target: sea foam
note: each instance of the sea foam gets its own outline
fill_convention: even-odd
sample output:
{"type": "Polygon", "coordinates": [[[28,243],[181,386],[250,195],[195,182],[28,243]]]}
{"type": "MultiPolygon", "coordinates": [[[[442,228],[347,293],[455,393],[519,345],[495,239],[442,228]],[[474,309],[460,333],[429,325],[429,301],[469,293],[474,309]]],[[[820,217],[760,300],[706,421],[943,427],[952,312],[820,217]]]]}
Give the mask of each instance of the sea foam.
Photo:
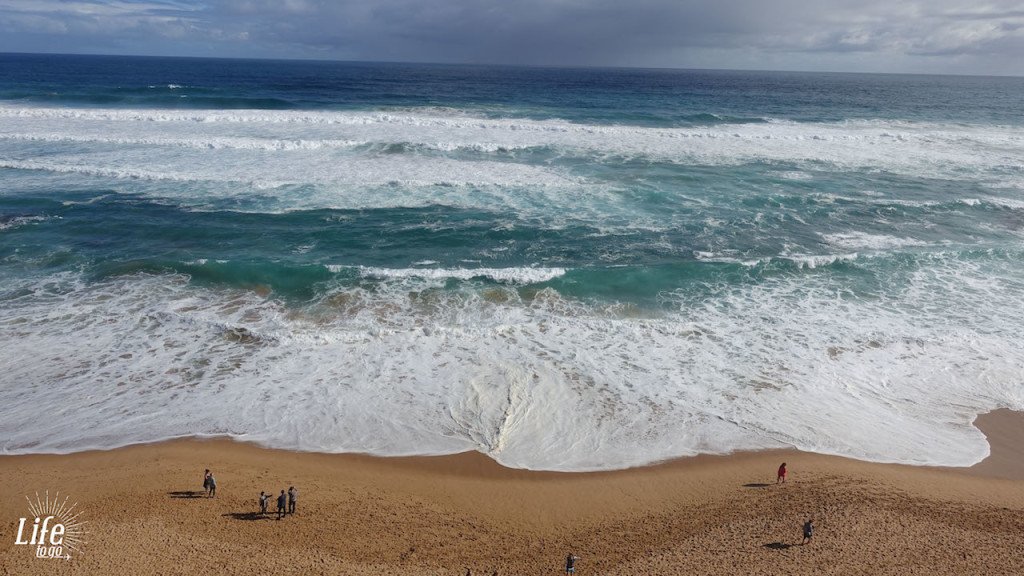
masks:
{"type": "Polygon", "coordinates": [[[0,166],[19,211],[0,227],[18,246],[4,255],[12,273],[0,277],[0,335],[7,349],[0,359],[0,449],[7,453],[67,452],[193,435],[225,435],[282,448],[395,455],[480,451],[509,466],[566,471],[623,468],[687,455],[784,446],[886,462],[968,466],[987,455],[987,443],[971,423],[976,414],[998,407],[1024,408],[1019,234],[1024,142],[1015,126],[881,120],[802,122],[789,120],[677,127],[487,117],[445,108],[403,108],[384,111],[310,111],[57,108],[0,104],[0,166]],[[253,262],[239,280],[207,273],[229,259],[217,246],[189,244],[196,235],[180,233],[181,253],[154,259],[88,234],[105,215],[221,225],[237,211],[285,239],[285,255],[231,253],[232,262],[253,262]],[[307,210],[343,237],[381,215],[405,218],[418,235],[384,255],[377,227],[332,248],[319,247],[333,238],[302,236],[302,214],[280,226],[267,215],[307,210]],[[484,239],[471,249],[430,244],[458,223],[484,239]],[[285,295],[264,279],[295,276],[307,272],[311,282],[285,295]],[[63,267],[46,260],[44,243],[80,258],[63,267]],[[675,284],[657,283],[675,265],[675,284]],[[188,219],[204,209],[221,219],[188,219]]]}
{"type": "MultiPolygon", "coordinates": [[[[977,413],[999,406],[1023,408],[1020,340],[1024,320],[1013,296],[990,282],[991,269],[947,258],[940,269],[918,272],[902,292],[878,301],[838,298],[827,276],[781,277],[754,286],[736,286],[713,302],[697,305],[687,293],[664,296],[679,306],[657,318],[633,318],[544,289],[530,297],[509,290],[496,297],[485,287],[426,293],[409,281],[434,282],[413,270],[390,274],[369,270],[375,287],[337,287],[299,310],[255,292],[195,287],[183,276],[135,275],[88,283],[73,273],[8,288],[19,295],[0,308],[0,328],[9,347],[2,366],[5,381],[25,384],[0,389],[5,417],[0,425],[6,453],[65,452],[196,434],[227,435],[281,448],[391,455],[480,451],[511,467],[558,470],[590,470],[627,467],[685,455],[785,446],[870,460],[966,466],[987,455],[986,439],[969,424],[977,413]],[[48,411],[61,416],[41,426],[37,408],[44,399],[48,411]]],[[[511,276],[528,283],[521,269],[511,276]]]]}
{"type": "MultiPolygon", "coordinates": [[[[9,142],[62,142],[147,148],[136,171],[157,172],[152,165],[160,163],[195,169],[199,178],[209,169],[224,168],[227,157],[197,156],[177,149],[204,151],[258,151],[286,153],[279,160],[271,156],[237,164],[255,181],[264,173],[281,173],[284,164],[305,168],[291,171],[312,176],[322,172],[325,152],[375,144],[412,146],[407,151],[440,154],[454,152],[507,155],[519,150],[546,150],[555,157],[577,157],[710,165],[784,161],[805,167],[853,170],[871,167],[898,173],[958,179],[984,173],[998,181],[1019,178],[1024,141],[1013,127],[904,122],[890,120],[813,123],[778,121],[768,123],[685,128],[668,128],[579,124],[556,120],[503,119],[360,112],[111,110],[24,107],[5,105],[0,108],[5,127],[0,136],[9,142]]],[[[451,182],[475,182],[473,162],[443,167],[451,182]]],[[[505,163],[505,170],[523,170],[520,162],[505,163]]],[[[395,176],[395,181],[424,180],[420,177],[395,176]]],[[[392,164],[400,172],[402,162],[392,164]]]]}

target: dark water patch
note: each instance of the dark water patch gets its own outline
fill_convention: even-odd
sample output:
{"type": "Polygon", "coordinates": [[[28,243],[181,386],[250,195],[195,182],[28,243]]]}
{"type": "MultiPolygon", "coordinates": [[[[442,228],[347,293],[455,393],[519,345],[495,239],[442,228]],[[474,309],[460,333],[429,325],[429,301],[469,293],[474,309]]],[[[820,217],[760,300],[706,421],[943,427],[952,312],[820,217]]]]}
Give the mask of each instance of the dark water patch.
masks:
{"type": "Polygon", "coordinates": [[[238,326],[226,327],[222,331],[224,339],[230,342],[249,346],[263,345],[267,340],[267,338],[247,328],[238,326]]]}
{"type": "MultiPolygon", "coordinates": [[[[243,262],[228,261],[220,262],[178,262],[159,259],[141,259],[122,261],[104,261],[95,263],[91,269],[93,282],[115,277],[142,274],[180,274],[188,276],[193,284],[204,286],[227,287],[250,290],[262,295],[273,295],[291,300],[308,300],[317,295],[317,285],[331,278],[332,274],[321,265],[291,265],[263,260],[255,260],[243,262]]],[[[244,335],[235,335],[242,339],[244,335]]]]}
{"type": "Polygon", "coordinates": [[[680,126],[684,126],[690,124],[697,126],[706,125],[729,124],[758,124],[767,123],[768,119],[761,117],[744,116],[722,115],[710,113],[698,113],[681,117],[678,121],[680,126]]]}
{"type": "Polygon", "coordinates": [[[223,110],[234,109],[238,110],[249,109],[280,110],[300,109],[298,105],[285,99],[236,96],[220,96],[192,94],[187,90],[179,93],[153,94],[149,93],[110,91],[96,93],[82,92],[67,92],[38,94],[16,93],[10,94],[10,99],[26,101],[46,105],[82,105],[101,108],[148,108],[197,110],[216,109],[223,110]]]}
{"type": "Polygon", "coordinates": [[[667,126],[758,121],[771,117],[807,122],[886,117],[925,120],[1018,124],[1024,103],[1024,79],[1011,78],[693,70],[585,69],[496,66],[99,56],[1,54],[0,59],[0,99],[90,105],[118,101],[125,106],[126,93],[140,99],[139,106],[158,105],[144,99],[149,91],[164,96],[163,86],[176,85],[201,97],[213,91],[219,96],[205,104],[231,108],[237,105],[321,109],[436,107],[439,103],[456,109],[487,110],[496,117],[561,118],[574,122],[667,126]]]}
{"type": "Polygon", "coordinates": [[[767,282],[788,278],[825,277],[832,279],[838,285],[865,294],[876,292],[880,287],[874,270],[864,262],[836,259],[812,267],[803,262],[784,258],[766,258],[752,263],[734,262],[713,262],[694,260],[655,266],[573,269],[562,276],[540,285],[554,288],[561,294],[575,298],[619,302],[636,302],[648,306],[674,305],[681,298],[695,302],[720,296],[723,290],[732,290],[761,285],[767,282]]]}
{"type": "Polygon", "coordinates": [[[734,212],[713,209],[706,218],[697,207],[674,228],[605,230],[571,220],[555,225],[543,219],[525,218],[503,212],[437,206],[364,210],[310,210],[274,214],[221,211],[197,212],[136,195],[108,194],[96,190],[56,193],[53,198],[9,197],[0,198],[0,217],[11,219],[45,214],[47,219],[1,233],[0,264],[8,273],[22,275],[61,269],[83,271],[94,281],[136,274],[181,274],[198,285],[246,289],[298,302],[313,301],[333,291],[392,285],[416,274],[364,275],[363,269],[424,270],[421,280],[451,290],[483,291],[507,285],[521,287],[526,299],[548,287],[570,298],[654,307],[676,305],[682,293],[688,301],[717,297],[722,290],[790,279],[810,281],[853,295],[872,297],[907,284],[915,271],[946,265],[954,259],[980,263],[1005,258],[1008,251],[995,243],[949,242],[959,218],[967,225],[973,210],[993,210],[1000,214],[1014,213],[1009,208],[965,203],[940,233],[947,243],[923,242],[925,226],[892,237],[892,221],[875,222],[863,203],[774,195],[757,205],[759,211],[773,211],[773,225],[753,221],[744,203],[734,212]],[[472,269],[566,269],[565,275],[552,278],[522,273],[471,274],[472,269]],[[844,218],[797,221],[787,211],[837,210],[847,210],[844,218]],[[841,236],[851,228],[878,245],[867,249],[831,245],[830,234],[854,244],[861,236],[841,236]],[[719,219],[713,226],[708,223],[711,213],[719,219]]]}

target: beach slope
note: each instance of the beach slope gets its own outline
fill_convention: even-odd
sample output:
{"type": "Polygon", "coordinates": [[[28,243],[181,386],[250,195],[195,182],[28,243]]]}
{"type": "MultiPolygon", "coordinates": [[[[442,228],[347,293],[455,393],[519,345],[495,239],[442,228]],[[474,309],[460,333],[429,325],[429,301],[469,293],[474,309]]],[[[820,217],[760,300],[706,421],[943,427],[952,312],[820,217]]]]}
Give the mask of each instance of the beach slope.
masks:
{"type": "Polygon", "coordinates": [[[1024,574],[1024,477],[1019,450],[1024,444],[1024,415],[1001,410],[979,418],[977,424],[992,441],[992,456],[971,470],[954,470],[864,463],[846,459],[788,451],[691,458],[640,469],[601,473],[565,474],[504,469],[479,453],[442,457],[385,459],[361,456],[291,453],[225,440],[183,440],[75,455],[0,456],[0,574],[327,574],[550,574],[561,573],[565,555],[578,555],[577,574],[1024,574]],[[19,519],[29,515],[25,497],[48,491],[76,500],[89,529],[84,550],[68,561],[36,559],[28,546],[14,546],[19,519]],[[255,514],[260,490],[277,493],[293,485],[301,489],[296,514],[280,520],[255,514]],[[219,483],[216,499],[202,497],[203,469],[212,468],[219,483]],[[817,528],[813,542],[800,547],[800,524],[812,515],[817,528]],[[784,485],[775,485],[775,469],[786,460],[791,475],[784,485]]]}

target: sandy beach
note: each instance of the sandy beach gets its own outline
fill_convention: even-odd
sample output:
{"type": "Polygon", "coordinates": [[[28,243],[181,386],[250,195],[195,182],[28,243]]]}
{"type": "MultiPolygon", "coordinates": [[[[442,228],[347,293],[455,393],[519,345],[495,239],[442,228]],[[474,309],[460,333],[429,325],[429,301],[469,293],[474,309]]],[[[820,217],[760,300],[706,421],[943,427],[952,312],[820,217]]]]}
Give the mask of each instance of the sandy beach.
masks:
{"type": "Polygon", "coordinates": [[[0,574],[395,574],[561,574],[566,553],[578,555],[577,574],[1024,574],[1024,415],[1003,410],[982,416],[976,423],[992,442],[992,456],[971,469],[944,469],[866,463],[835,457],[784,451],[690,458],[644,468],[602,473],[566,474],[505,469],[477,453],[441,457],[389,458],[285,452],[226,440],[185,440],[69,455],[8,456],[0,458],[0,542],[0,574]],[[19,519],[29,515],[25,496],[48,491],[76,499],[88,525],[85,549],[70,560],[36,559],[29,546],[14,546],[19,519]],[[293,484],[301,490],[296,514],[282,520],[258,515],[256,499],[261,489],[275,494],[293,484]],[[216,499],[201,496],[203,468],[212,468],[219,484],[216,499]],[[811,544],[800,546],[801,523],[813,515],[817,531],[811,544]],[[775,485],[775,471],[781,461],[788,462],[789,481],[775,485]]]}

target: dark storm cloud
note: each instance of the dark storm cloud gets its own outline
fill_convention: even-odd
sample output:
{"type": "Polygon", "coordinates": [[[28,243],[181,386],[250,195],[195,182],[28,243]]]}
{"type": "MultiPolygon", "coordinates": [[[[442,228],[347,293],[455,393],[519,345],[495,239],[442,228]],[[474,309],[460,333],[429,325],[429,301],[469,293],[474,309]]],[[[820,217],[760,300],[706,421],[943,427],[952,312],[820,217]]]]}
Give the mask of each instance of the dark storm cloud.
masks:
{"type": "Polygon", "coordinates": [[[894,3],[888,0],[833,0],[824,2],[735,0],[708,2],[687,0],[525,0],[519,2],[488,0],[299,0],[121,1],[117,2],[0,0],[0,50],[99,51],[170,54],[529,64],[736,67],[1023,73],[1024,12],[1017,1],[1002,0],[981,4],[959,0],[943,0],[894,3]]]}

